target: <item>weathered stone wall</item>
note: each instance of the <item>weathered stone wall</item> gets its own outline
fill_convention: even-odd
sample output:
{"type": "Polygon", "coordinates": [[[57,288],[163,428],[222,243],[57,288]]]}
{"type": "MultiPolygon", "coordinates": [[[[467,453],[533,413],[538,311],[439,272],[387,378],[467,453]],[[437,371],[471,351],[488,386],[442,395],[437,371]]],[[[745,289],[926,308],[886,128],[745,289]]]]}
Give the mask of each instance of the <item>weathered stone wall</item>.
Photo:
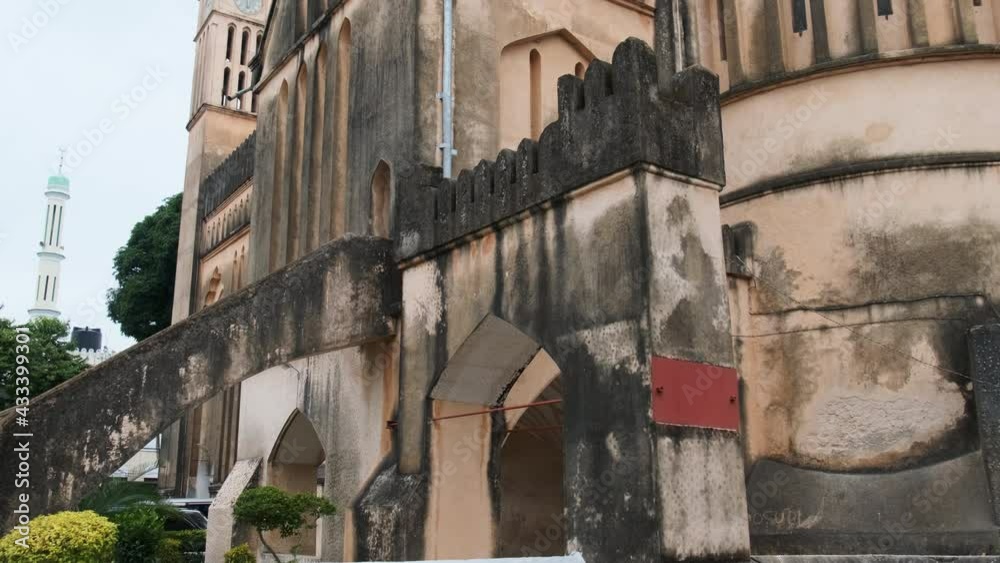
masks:
{"type": "MultiPolygon", "coordinates": [[[[188,410],[227,388],[270,367],[298,358],[387,338],[395,332],[389,314],[398,304],[398,278],[390,257],[390,242],[376,239],[350,238],[331,244],[277,274],[148,339],[70,381],[34,399],[32,407],[32,476],[29,492],[33,515],[69,508],[157,434],[188,410]]],[[[0,483],[0,514],[9,522],[17,493],[12,479],[0,483]]],[[[14,450],[14,411],[8,410],[0,418],[4,451],[14,450]]],[[[12,475],[16,472],[17,456],[2,456],[0,468],[12,475]]]]}
{"type": "MultiPolygon", "coordinates": [[[[610,61],[617,44],[629,37],[635,37],[651,44],[653,35],[652,0],[627,0],[623,2],[604,0],[494,0],[486,2],[456,5],[455,118],[456,170],[474,168],[481,158],[489,158],[505,147],[513,148],[523,138],[531,137],[530,128],[525,126],[530,118],[530,93],[529,50],[536,47],[541,51],[539,87],[543,106],[541,126],[555,120],[556,79],[563,74],[574,74],[573,54],[561,55],[540,45],[538,41],[559,41],[565,51],[575,50],[586,67],[593,57],[610,61]],[[511,64],[511,56],[521,59],[511,64]]],[[[425,32],[420,39],[427,44],[422,65],[421,84],[428,95],[420,97],[421,114],[426,116],[425,140],[420,144],[422,162],[440,162],[440,151],[436,150],[440,107],[432,95],[438,87],[441,64],[440,35],[425,32]]],[[[421,19],[440,25],[442,18],[440,2],[426,2],[421,7],[421,19]]]]}
{"type": "Polygon", "coordinates": [[[393,184],[413,173],[417,142],[416,86],[417,56],[414,46],[418,32],[415,0],[400,2],[339,2],[311,24],[311,32],[296,44],[291,33],[295,2],[278,5],[265,40],[266,57],[258,97],[260,104],[253,216],[254,223],[251,268],[255,280],[292,261],[319,244],[348,233],[363,234],[371,233],[372,211],[371,178],[381,160],[389,165],[393,184]],[[282,116],[277,114],[282,89],[287,90],[287,103],[282,116]],[[345,101],[339,92],[347,92],[345,114],[337,106],[345,101]],[[337,87],[343,77],[349,85],[337,87]],[[283,165],[276,170],[277,159],[281,157],[283,165]],[[298,112],[303,112],[301,121],[295,119],[298,112]]]}
{"type": "MultiPolygon", "coordinates": [[[[430,455],[425,428],[427,398],[435,377],[488,312],[503,318],[544,346],[564,373],[567,451],[568,535],[574,548],[616,559],[651,560],[656,549],[657,528],[655,490],[651,469],[654,462],[647,419],[649,387],[642,374],[648,367],[647,304],[642,295],[644,260],[639,201],[635,179],[628,175],[546,211],[533,215],[404,271],[404,290],[401,416],[398,432],[402,472],[422,472],[430,455]],[[610,538],[603,532],[605,519],[628,524],[610,538]],[[637,500],[625,506],[616,501],[626,496],[637,500]],[[603,397],[599,407],[588,407],[596,397],[603,397]]],[[[460,487],[463,472],[452,476],[429,475],[441,487],[460,487]]],[[[428,553],[455,556],[474,555],[443,551],[444,545],[426,547],[428,553]]],[[[491,529],[488,510],[475,527],[467,516],[465,526],[491,529]]],[[[441,530],[427,534],[446,542],[441,530]]],[[[439,506],[436,511],[452,511],[453,506],[439,506]]],[[[434,514],[427,514],[428,526],[435,522],[434,514]]]]}
{"type": "Polygon", "coordinates": [[[361,346],[302,359],[261,373],[244,384],[239,450],[241,458],[263,457],[261,484],[279,486],[275,470],[277,463],[296,463],[301,452],[295,441],[283,440],[282,433],[292,413],[302,413],[314,427],[325,453],[324,496],[338,507],[337,515],[325,519],[319,532],[323,542],[318,555],[328,560],[350,560],[353,552],[354,527],[353,504],[360,490],[372,477],[391,448],[391,433],[384,423],[393,417],[398,399],[397,362],[394,341],[382,340],[361,346]]]}
{"type": "Polygon", "coordinates": [[[980,443],[967,345],[968,328],[993,316],[1000,283],[990,265],[998,259],[1000,203],[993,188],[1000,183],[996,115],[980,88],[995,90],[996,56],[955,52],[906,66],[886,62],[812,74],[808,81],[775,81],[770,87],[723,99],[723,125],[727,142],[726,166],[731,188],[721,197],[723,224],[745,225],[751,235],[744,247],[747,271],[730,278],[733,330],[745,391],[746,456],[751,470],[750,507],[755,550],[770,553],[979,553],[997,550],[995,522],[982,518],[987,474],[974,468],[962,471],[962,487],[946,498],[913,496],[927,482],[949,487],[952,465],[979,455],[980,443]],[[821,503],[803,492],[811,486],[829,489],[870,485],[892,497],[928,500],[911,508],[915,517],[887,542],[884,532],[868,536],[870,524],[896,508],[877,504],[821,503]],[[773,462],[799,483],[775,494],[773,462]]]}
{"type": "Polygon", "coordinates": [[[727,190],[722,198],[724,205],[766,191],[777,191],[785,186],[888,167],[902,167],[926,162],[942,164],[1000,160],[1000,139],[993,133],[1000,125],[1000,118],[994,104],[987,102],[1000,85],[1000,58],[995,54],[976,58],[940,57],[921,64],[900,65],[887,61],[880,65],[851,67],[836,73],[817,74],[807,81],[782,83],[778,87],[746,97],[723,100],[723,121],[726,143],[727,190]]]}
{"type": "MultiPolygon", "coordinates": [[[[448,474],[441,459],[457,435],[427,434],[427,394],[467,338],[488,314],[503,319],[545,348],[562,371],[566,438],[566,504],[568,549],[611,560],[653,561],[660,557],[737,558],[749,553],[737,433],[679,431],[683,450],[701,449],[700,455],[671,458],[672,447],[654,447],[650,410],[649,368],[653,353],[732,366],[717,201],[718,185],[723,181],[716,81],[701,69],[690,69],[658,81],[654,51],[635,39],[619,46],[612,65],[594,60],[584,81],[571,76],[560,79],[560,120],[546,128],[537,145],[529,140],[453,180],[413,186],[400,192],[398,256],[404,260],[399,471],[423,476],[407,494],[430,499],[410,513],[365,513],[395,529],[413,529],[412,517],[427,521],[416,533],[426,538],[425,557],[483,556],[498,548],[492,530],[500,500],[485,479],[495,478],[496,444],[484,466],[448,474]],[[463,542],[448,542],[445,533],[454,533],[453,502],[443,502],[437,488],[461,489],[490,500],[462,519],[463,542]],[[698,460],[706,455],[717,460],[712,479],[723,483],[720,494],[689,485],[706,477],[698,460]],[[687,525],[690,514],[718,514],[711,532],[687,525]],[[609,537],[605,522],[623,524],[609,537]]],[[[473,418],[454,427],[460,436],[477,425],[473,418]]],[[[441,403],[435,413],[462,412],[462,408],[441,403]]],[[[378,557],[400,557],[381,546],[378,557]]]]}
{"type": "Polygon", "coordinates": [[[997,165],[905,168],[858,176],[823,180],[723,207],[725,223],[753,222],[753,267],[756,277],[752,282],[732,280],[735,329],[748,389],[749,458],[774,457],[794,463],[839,470],[890,468],[975,450],[970,381],[958,374],[969,374],[964,332],[979,319],[990,315],[1000,284],[990,264],[996,262],[1000,228],[995,186],[1000,182],[997,165]]]}
{"type": "Polygon", "coordinates": [[[594,60],[583,81],[573,76],[564,76],[559,80],[560,119],[546,127],[538,142],[525,139],[515,152],[506,148],[498,154],[495,162],[481,161],[474,170],[461,171],[457,180],[439,180],[437,185],[400,191],[398,236],[400,257],[408,258],[480,230],[538,204],[642,162],[655,163],[668,170],[720,184],[724,182],[719,117],[714,95],[718,85],[711,73],[692,69],[679,74],[669,83],[671,91],[661,91],[656,85],[656,62],[653,50],[637,39],[631,39],[619,45],[612,64],[594,60]]]}

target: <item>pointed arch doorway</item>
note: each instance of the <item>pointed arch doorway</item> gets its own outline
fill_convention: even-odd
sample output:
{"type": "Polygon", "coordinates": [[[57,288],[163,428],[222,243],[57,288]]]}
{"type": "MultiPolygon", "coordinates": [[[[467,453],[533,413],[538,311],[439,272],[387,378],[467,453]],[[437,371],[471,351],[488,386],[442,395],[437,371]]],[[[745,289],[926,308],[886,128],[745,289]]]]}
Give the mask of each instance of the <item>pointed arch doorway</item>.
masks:
{"type": "MultiPolygon", "coordinates": [[[[303,493],[323,496],[323,471],[326,458],[325,449],[312,423],[305,414],[296,409],[288,418],[268,457],[266,484],[290,493],[303,493]]],[[[265,535],[266,541],[278,554],[316,555],[321,539],[318,534],[320,527],[311,522],[312,527],[304,529],[294,536],[282,539],[276,531],[265,535]]]]}
{"type": "Polygon", "coordinates": [[[451,358],[432,390],[432,413],[430,519],[433,523],[428,554],[435,559],[542,556],[566,554],[566,540],[564,512],[564,459],[561,374],[553,359],[536,341],[502,319],[490,314],[476,327],[451,358]]]}

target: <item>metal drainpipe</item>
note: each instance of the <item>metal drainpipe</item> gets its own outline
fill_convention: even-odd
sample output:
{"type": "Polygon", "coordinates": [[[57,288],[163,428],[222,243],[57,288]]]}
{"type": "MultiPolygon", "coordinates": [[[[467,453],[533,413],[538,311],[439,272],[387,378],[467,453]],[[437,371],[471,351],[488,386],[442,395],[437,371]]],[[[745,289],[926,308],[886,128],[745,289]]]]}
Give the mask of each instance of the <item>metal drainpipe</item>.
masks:
{"type": "Polygon", "coordinates": [[[453,157],[456,152],[454,147],[453,86],[453,44],[454,38],[453,5],[454,0],[443,0],[444,19],[443,40],[443,62],[442,91],[438,95],[443,105],[442,130],[442,143],[437,147],[443,151],[442,162],[443,174],[445,178],[452,178],[453,157]]]}

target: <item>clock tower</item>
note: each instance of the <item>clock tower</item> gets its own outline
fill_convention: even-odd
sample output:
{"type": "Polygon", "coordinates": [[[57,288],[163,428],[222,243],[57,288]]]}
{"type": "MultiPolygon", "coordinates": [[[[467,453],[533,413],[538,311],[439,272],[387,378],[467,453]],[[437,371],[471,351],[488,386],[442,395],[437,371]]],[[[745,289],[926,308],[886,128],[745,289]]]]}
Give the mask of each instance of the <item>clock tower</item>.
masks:
{"type": "MultiPolygon", "coordinates": [[[[200,185],[255,129],[257,102],[252,90],[251,62],[259,50],[272,0],[200,0],[195,37],[195,58],[189,119],[187,125],[189,135],[172,320],[176,323],[193,313],[199,259],[198,232],[200,185]]],[[[217,460],[208,459],[212,448],[207,445],[212,439],[201,431],[223,422],[214,420],[214,398],[171,427],[163,434],[160,465],[160,488],[175,495],[206,497],[211,485],[210,468],[217,460]]]]}

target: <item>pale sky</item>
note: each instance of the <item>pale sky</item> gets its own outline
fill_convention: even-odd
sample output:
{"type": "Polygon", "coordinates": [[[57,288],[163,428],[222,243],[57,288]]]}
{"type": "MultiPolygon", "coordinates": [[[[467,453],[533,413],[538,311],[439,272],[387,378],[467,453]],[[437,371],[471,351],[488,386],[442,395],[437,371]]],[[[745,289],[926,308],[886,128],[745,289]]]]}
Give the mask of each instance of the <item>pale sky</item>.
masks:
{"type": "Polygon", "coordinates": [[[113,285],[112,261],[117,249],[126,243],[133,225],[152,211],[168,196],[182,192],[194,51],[193,38],[198,6],[196,0],[4,0],[0,5],[0,133],[0,260],[3,274],[0,278],[0,315],[23,321],[34,302],[35,256],[47,208],[44,193],[47,177],[56,171],[59,147],[68,147],[72,169],[64,172],[71,180],[71,198],[66,209],[64,244],[67,257],[63,264],[59,302],[65,320],[74,325],[102,328],[106,345],[118,352],[133,344],[107,316],[105,292],[113,285]]]}

